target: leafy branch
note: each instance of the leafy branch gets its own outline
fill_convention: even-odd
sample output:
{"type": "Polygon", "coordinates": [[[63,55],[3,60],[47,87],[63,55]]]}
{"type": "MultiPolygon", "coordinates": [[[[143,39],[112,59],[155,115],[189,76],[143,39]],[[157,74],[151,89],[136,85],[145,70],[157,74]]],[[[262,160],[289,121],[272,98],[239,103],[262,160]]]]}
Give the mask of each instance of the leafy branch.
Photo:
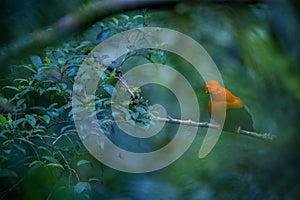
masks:
{"type": "MultiPolygon", "coordinates": [[[[191,0],[187,1],[175,0],[142,0],[144,1],[136,0],[116,0],[112,1],[98,1],[87,4],[73,12],[67,14],[51,25],[48,26],[43,29],[37,30],[32,33],[20,38],[0,49],[0,66],[6,66],[2,65],[16,56],[25,56],[34,54],[34,52],[38,52],[42,49],[49,45],[53,45],[67,36],[84,29],[100,20],[113,14],[121,12],[146,8],[153,9],[161,9],[165,8],[170,9],[178,4],[182,4],[183,3],[188,5],[193,4],[208,3],[208,1],[191,0]]],[[[224,4],[242,4],[246,5],[259,3],[261,0],[214,0],[209,3],[224,4]]]]}

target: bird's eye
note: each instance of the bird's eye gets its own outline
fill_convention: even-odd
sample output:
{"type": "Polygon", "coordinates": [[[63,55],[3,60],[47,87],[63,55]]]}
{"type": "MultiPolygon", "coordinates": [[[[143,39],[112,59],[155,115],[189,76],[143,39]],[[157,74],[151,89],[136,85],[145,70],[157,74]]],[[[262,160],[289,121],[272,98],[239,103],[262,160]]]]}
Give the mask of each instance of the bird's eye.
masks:
{"type": "Polygon", "coordinates": [[[218,92],[216,93],[222,93],[222,90],[220,89],[216,91],[218,92]]]}

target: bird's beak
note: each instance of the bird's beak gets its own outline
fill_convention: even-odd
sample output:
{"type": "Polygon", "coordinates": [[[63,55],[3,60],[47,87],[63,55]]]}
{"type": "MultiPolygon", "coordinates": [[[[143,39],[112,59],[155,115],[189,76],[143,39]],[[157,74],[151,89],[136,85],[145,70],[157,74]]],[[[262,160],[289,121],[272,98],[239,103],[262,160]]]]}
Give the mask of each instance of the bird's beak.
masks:
{"type": "Polygon", "coordinates": [[[209,91],[207,87],[206,88],[205,93],[208,94],[209,94],[209,91]]]}

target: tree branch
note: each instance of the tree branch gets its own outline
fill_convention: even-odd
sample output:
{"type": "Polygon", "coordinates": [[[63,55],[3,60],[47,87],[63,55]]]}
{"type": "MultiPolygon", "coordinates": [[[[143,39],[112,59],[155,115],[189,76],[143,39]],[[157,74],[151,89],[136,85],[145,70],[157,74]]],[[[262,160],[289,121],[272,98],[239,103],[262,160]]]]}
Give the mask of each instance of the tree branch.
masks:
{"type": "MultiPolygon", "coordinates": [[[[207,128],[220,129],[220,126],[216,124],[214,124],[207,122],[201,122],[189,120],[186,120],[176,119],[169,116],[167,118],[163,118],[158,116],[156,116],[150,113],[151,118],[158,121],[163,122],[177,124],[181,124],[189,126],[193,126],[207,128]]],[[[262,133],[254,132],[246,130],[239,129],[238,132],[233,132],[236,133],[241,134],[256,138],[270,141],[274,139],[275,139],[275,135],[273,135],[269,133],[262,133]]],[[[131,95],[131,97],[134,97],[134,94],[130,88],[130,86],[120,77],[118,77],[119,80],[125,87],[131,95]]]]}
{"type": "Polygon", "coordinates": [[[13,60],[14,57],[19,58],[19,56],[27,56],[39,52],[48,45],[53,45],[67,36],[84,29],[104,18],[110,15],[121,12],[146,8],[153,9],[161,9],[165,8],[169,9],[181,3],[188,4],[214,4],[212,3],[221,4],[241,4],[246,5],[259,3],[262,0],[216,0],[212,1],[200,0],[188,0],[184,1],[180,0],[116,0],[112,1],[98,1],[90,3],[71,13],[65,15],[55,23],[42,30],[38,30],[24,37],[18,39],[14,42],[0,49],[0,69],[4,66],[6,62],[13,60]]]}
{"type": "Polygon", "coordinates": [[[131,98],[135,99],[133,98],[135,98],[135,94],[134,93],[127,84],[122,78],[123,77],[117,77],[117,78],[123,85],[130,94],[131,98]]]}
{"type": "MultiPolygon", "coordinates": [[[[219,125],[214,124],[206,122],[200,122],[189,120],[187,120],[175,119],[169,116],[167,117],[169,118],[163,118],[151,115],[153,116],[151,117],[155,120],[162,122],[178,124],[183,124],[183,125],[200,127],[207,128],[219,129],[220,128],[219,125]]],[[[267,133],[263,133],[253,132],[241,129],[239,132],[239,134],[241,134],[256,138],[270,141],[274,139],[275,137],[274,135],[267,133]]]]}
{"type": "Polygon", "coordinates": [[[10,44],[6,48],[2,48],[0,51],[0,66],[3,67],[1,64],[7,61],[14,56],[24,56],[32,54],[34,52],[39,52],[43,48],[44,48],[48,45],[52,45],[69,35],[85,28],[110,15],[115,13],[137,9],[146,8],[162,8],[166,7],[169,8],[176,5],[181,0],[167,0],[163,1],[159,0],[117,0],[113,1],[97,1],[89,4],[71,13],[67,14],[60,19],[55,23],[43,30],[38,30],[31,34],[21,38],[10,44]]]}

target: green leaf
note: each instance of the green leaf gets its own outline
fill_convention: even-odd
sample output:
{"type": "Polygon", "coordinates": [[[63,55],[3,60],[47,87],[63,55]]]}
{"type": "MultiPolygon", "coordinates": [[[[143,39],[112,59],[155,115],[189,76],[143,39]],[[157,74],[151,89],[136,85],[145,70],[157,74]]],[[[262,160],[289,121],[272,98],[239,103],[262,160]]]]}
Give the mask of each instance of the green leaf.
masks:
{"type": "Polygon", "coordinates": [[[34,106],[32,107],[29,108],[33,110],[45,111],[48,110],[44,107],[40,106],[34,106]]]}
{"type": "Polygon", "coordinates": [[[57,103],[52,103],[47,109],[47,110],[51,110],[52,109],[59,104],[57,103]]]}
{"type": "Polygon", "coordinates": [[[143,18],[143,16],[141,15],[136,15],[132,18],[135,20],[141,18],[143,18]]]}
{"type": "Polygon", "coordinates": [[[128,15],[122,14],[119,16],[125,19],[125,20],[129,20],[130,18],[128,15]]]}
{"type": "Polygon", "coordinates": [[[57,163],[52,163],[45,165],[48,167],[53,167],[58,168],[64,170],[64,168],[61,164],[57,163]]]}
{"type": "Polygon", "coordinates": [[[142,113],[142,115],[147,113],[147,112],[144,108],[140,107],[137,107],[136,109],[141,115],[142,113]]]}
{"type": "Polygon", "coordinates": [[[100,182],[100,179],[94,178],[90,178],[89,177],[88,182],[100,182]]]}
{"type": "Polygon", "coordinates": [[[112,19],[115,24],[118,25],[119,24],[119,20],[117,18],[113,17],[112,19]]]}
{"type": "Polygon", "coordinates": [[[111,78],[115,78],[116,76],[116,72],[114,71],[112,72],[111,72],[109,77],[111,78]]]}
{"type": "Polygon", "coordinates": [[[80,166],[86,164],[91,164],[91,162],[86,160],[80,160],[77,162],[77,166],[80,166]]]}
{"type": "Polygon", "coordinates": [[[13,143],[15,141],[13,140],[7,140],[3,142],[2,145],[4,146],[10,143],[13,143]]]}
{"type": "Polygon", "coordinates": [[[36,160],[36,161],[31,162],[29,165],[29,167],[31,167],[37,165],[41,165],[45,164],[41,161],[36,160]]]}
{"type": "Polygon", "coordinates": [[[17,101],[17,106],[21,106],[25,101],[25,99],[21,99],[17,101]]]}
{"type": "Polygon", "coordinates": [[[34,73],[37,73],[37,70],[32,67],[34,66],[30,65],[22,65],[20,66],[34,73]]]}
{"type": "Polygon", "coordinates": [[[14,79],[15,82],[19,81],[17,82],[22,83],[24,82],[26,83],[30,82],[26,79],[20,78],[14,79]]]}
{"type": "Polygon", "coordinates": [[[74,187],[74,193],[75,193],[79,194],[85,191],[89,192],[91,191],[91,187],[90,183],[86,182],[81,182],[77,183],[74,187]]]}
{"type": "Polygon", "coordinates": [[[13,146],[20,151],[25,155],[26,155],[26,150],[22,147],[20,145],[14,144],[13,146]]]}
{"type": "Polygon", "coordinates": [[[47,123],[45,124],[49,124],[51,119],[48,115],[43,115],[41,118],[47,123]]]}
{"type": "Polygon", "coordinates": [[[59,68],[54,65],[46,65],[42,67],[41,67],[38,69],[39,73],[52,69],[50,70],[54,70],[60,73],[60,70],[58,69],[59,68]]]}
{"type": "Polygon", "coordinates": [[[33,65],[37,68],[38,68],[42,65],[42,61],[40,57],[38,56],[31,56],[30,59],[33,65]]]}
{"type": "Polygon", "coordinates": [[[49,156],[43,156],[41,157],[48,161],[52,163],[59,163],[59,161],[53,157],[49,156]]]}
{"type": "Polygon", "coordinates": [[[20,91],[17,87],[11,86],[4,86],[3,89],[9,89],[14,90],[19,92],[20,91]]]}
{"type": "Polygon", "coordinates": [[[5,116],[1,115],[0,116],[0,125],[3,126],[4,126],[7,121],[5,116]]]}
{"type": "Polygon", "coordinates": [[[110,84],[105,84],[104,83],[103,88],[106,92],[112,96],[114,89],[115,89],[114,86],[113,86],[110,84]]]}
{"type": "Polygon", "coordinates": [[[19,138],[19,140],[24,142],[28,143],[33,146],[36,145],[34,143],[24,138],[19,138]]]}
{"type": "Polygon", "coordinates": [[[96,42],[99,43],[103,42],[103,41],[109,37],[111,32],[110,29],[106,28],[108,29],[105,29],[98,34],[96,38],[96,42]]]}
{"type": "Polygon", "coordinates": [[[23,126],[21,127],[25,129],[26,121],[27,120],[24,120],[21,125],[23,126]]]}
{"type": "Polygon", "coordinates": [[[76,47],[76,50],[82,49],[87,47],[92,43],[89,41],[82,41],[79,46],[76,47]]]}
{"type": "Polygon", "coordinates": [[[73,128],[73,125],[68,125],[63,127],[62,126],[60,133],[62,134],[68,129],[73,128]]]}
{"type": "Polygon", "coordinates": [[[18,176],[19,175],[15,172],[11,170],[7,169],[0,169],[0,177],[13,177],[17,178],[18,176]]]}
{"type": "Polygon", "coordinates": [[[51,62],[48,56],[47,57],[46,55],[45,60],[47,64],[51,64],[51,62]]]}
{"type": "Polygon", "coordinates": [[[67,85],[65,83],[62,83],[58,84],[58,85],[61,90],[66,90],[67,89],[67,85]]]}
{"type": "Polygon", "coordinates": [[[1,98],[0,96],[0,104],[8,104],[8,99],[4,98],[1,98]]]}
{"type": "Polygon", "coordinates": [[[36,118],[32,115],[30,115],[26,114],[25,117],[28,123],[33,127],[36,125],[36,118]]]}
{"type": "Polygon", "coordinates": [[[2,130],[0,133],[0,137],[4,139],[5,140],[9,139],[8,138],[8,137],[4,135],[4,131],[2,130]]]}
{"type": "Polygon", "coordinates": [[[50,155],[51,151],[49,149],[43,146],[39,146],[38,149],[43,150],[49,153],[50,155]]]}
{"type": "Polygon", "coordinates": [[[60,91],[60,88],[57,86],[52,86],[54,87],[50,87],[45,90],[47,91],[60,91]]]}
{"type": "Polygon", "coordinates": [[[77,74],[78,70],[79,67],[77,66],[72,66],[68,67],[68,69],[66,71],[67,76],[70,77],[75,76],[77,74]]]}
{"type": "Polygon", "coordinates": [[[148,125],[150,123],[150,119],[142,118],[138,120],[140,121],[139,122],[143,123],[143,125],[148,125]]]}
{"type": "Polygon", "coordinates": [[[59,57],[57,61],[60,66],[64,66],[67,61],[65,58],[61,57],[60,58],[59,57]]]}
{"type": "Polygon", "coordinates": [[[131,113],[132,118],[135,120],[137,119],[140,113],[138,112],[134,112],[136,113],[131,113]]]}
{"type": "Polygon", "coordinates": [[[12,122],[14,123],[12,123],[14,127],[15,127],[27,119],[23,118],[20,118],[14,121],[12,122]]]}
{"type": "Polygon", "coordinates": [[[9,154],[13,151],[10,149],[6,150],[2,150],[5,152],[3,153],[9,154]]]}

